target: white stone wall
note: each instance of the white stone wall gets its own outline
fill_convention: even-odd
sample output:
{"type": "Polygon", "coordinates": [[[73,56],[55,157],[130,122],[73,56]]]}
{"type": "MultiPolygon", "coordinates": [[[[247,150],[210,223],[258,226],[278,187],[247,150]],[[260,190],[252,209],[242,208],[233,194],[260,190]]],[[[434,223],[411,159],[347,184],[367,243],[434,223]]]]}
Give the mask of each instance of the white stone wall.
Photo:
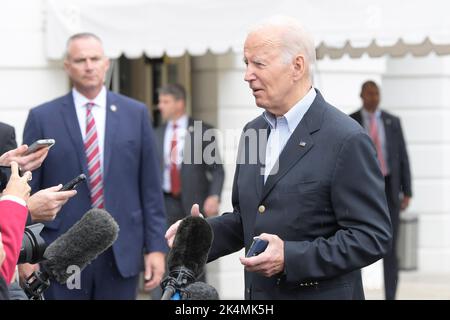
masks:
{"type": "Polygon", "coordinates": [[[0,121],[13,125],[16,129],[17,142],[21,144],[24,124],[30,108],[67,92],[69,86],[67,78],[62,68],[62,62],[49,62],[45,55],[44,26],[45,8],[43,0],[15,0],[17,1],[2,1],[0,13],[0,39],[2,39],[2,47],[0,54],[0,121]]]}

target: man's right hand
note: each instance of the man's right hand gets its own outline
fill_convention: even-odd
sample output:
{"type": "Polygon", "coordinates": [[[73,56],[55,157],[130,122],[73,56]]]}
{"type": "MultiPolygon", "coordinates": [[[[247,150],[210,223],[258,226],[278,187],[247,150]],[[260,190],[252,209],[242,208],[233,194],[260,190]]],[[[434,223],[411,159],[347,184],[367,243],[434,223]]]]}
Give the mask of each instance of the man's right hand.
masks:
{"type": "Polygon", "coordinates": [[[57,214],[65,203],[71,198],[77,194],[77,190],[62,191],[58,191],[63,187],[61,185],[56,186],[41,190],[35,193],[29,198],[28,203],[28,209],[32,218],[33,222],[39,222],[50,221],[54,220],[57,214]]]}
{"type": "MultiPolygon", "coordinates": [[[[182,220],[181,219],[176,222],[170,226],[165,235],[169,248],[172,248],[174,239],[178,229],[179,225],[180,224],[182,220]]],[[[200,212],[198,204],[194,204],[191,209],[191,216],[198,217],[202,217],[203,219],[203,215],[200,212]]]]}
{"type": "Polygon", "coordinates": [[[23,285],[23,284],[30,275],[34,272],[40,271],[39,270],[39,264],[35,264],[23,263],[25,264],[20,264],[18,265],[19,279],[21,285],[23,285]]]}
{"type": "Polygon", "coordinates": [[[30,171],[25,172],[21,178],[19,175],[19,167],[17,162],[13,161],[12,160],[11,164],[11,175],[6,187],[3,191],[2,195],[6,195],[15,196],[26,201],[27,201],[30,195],[31,188],[28,183],[31,179],[32,175],[30,171]]]}

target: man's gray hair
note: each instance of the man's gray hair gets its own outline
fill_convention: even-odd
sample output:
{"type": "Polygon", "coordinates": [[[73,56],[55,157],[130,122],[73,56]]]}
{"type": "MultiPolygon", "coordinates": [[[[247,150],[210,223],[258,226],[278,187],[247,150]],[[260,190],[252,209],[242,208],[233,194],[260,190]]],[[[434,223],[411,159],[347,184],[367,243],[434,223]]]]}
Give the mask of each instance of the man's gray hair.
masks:
{"type": "Polygon", "coordinates": [[[66,43],[66,49],[65,56],[67,59],[68,55],[68,50],[70,45],[72,41],[80,39],[84,39],[91,38],[96,39],[101,45],[102,43],[102,39],[101,41],[100,37],[93,33],[87,32],[83,32],[81,33],[77,33],[69,37],[66,43]]]}
{"type": "Polygon", "coordinates": [[[283,54],[283,61],[286,63],[290,63],[295,56],[302,53],[305,57],[310,73],[312,68],[316,61],[316,54],[314,40],[311,34],[305,30],[305,28],[294,18],[286,16],[273,16],[257,25],[253,26],[248,32],[251,33],[264,29],[272,27],[279,28],[281,31],[282,50],[283,54]]]}

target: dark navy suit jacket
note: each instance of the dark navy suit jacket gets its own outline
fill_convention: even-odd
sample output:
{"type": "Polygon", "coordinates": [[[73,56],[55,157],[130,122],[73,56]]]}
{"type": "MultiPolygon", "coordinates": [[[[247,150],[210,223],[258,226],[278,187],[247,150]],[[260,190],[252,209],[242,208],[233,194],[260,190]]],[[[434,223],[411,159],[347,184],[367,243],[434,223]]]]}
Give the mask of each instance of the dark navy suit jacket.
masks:
{"type": "MultiPolygon", "coordinates": [[[[214,240],[209,257],[209,261],[244,248],[248,250],[253,238],[263,232],[278,235],[284,242],[285,267],[283,272],[269,278],[255,273],[245,272],[245,299],[364,299],[360,269],[380,259],[390,247],[392,237],[390,220],[384,190],[384,180],[377,163],[376,152],[368,136],[357,122],[327,103],[317,90],[317,97],[293,133],[279,157],[279,171],[263,182],[261,163],[250,164],[249,150],[253,144],[247,139],[241,139],[233,186],[232,197],[234,211],[208,220],[214,231],[214,240]]],[[[251,130],[267,129],[268,125],[261,115],[245,126],[243,136],[251,130]]],[[[265,159],[265,143],[257,143],[261,148],[261,159],[265,159]]]]}
{"type": "MultiPolygon", "coordinates": [[[[143,253],[168,250],[163,236],[166,230],[166,221],[158,169],[159,169],[153,133],[147,108],[142,103],[118,94],[108,92],[107,97],[103,174],[105,208],[119,224],[120,230],[118,238],[112,247],[118,269],[123,277],[136,276],[143,267],[143,253]]],[[[32,109],[29,114],[24,131],[24,143],[30,144],[38,139],[51,138],[56,140],[41,168],[35,171],[31,183],[33,191],[67,182],[79,174],[84,173],[88,176],[87,162],[80,129],[71,92],[64,96],[32,109]]],[[[78,194],[64,205],[54,221],[47,223],[42,234],[47,242],[54,241],[57,237],[65,232],[91,208],[90,193],[86,182],[77,188],[78,194]]]]}

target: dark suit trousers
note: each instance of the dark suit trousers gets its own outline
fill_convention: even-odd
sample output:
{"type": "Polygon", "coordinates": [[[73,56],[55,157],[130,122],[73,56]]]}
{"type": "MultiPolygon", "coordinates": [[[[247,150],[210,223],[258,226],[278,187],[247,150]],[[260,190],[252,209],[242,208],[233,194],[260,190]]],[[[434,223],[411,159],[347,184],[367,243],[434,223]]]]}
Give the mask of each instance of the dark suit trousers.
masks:
{"type": "Polygon", "coordinates": [[[397,247],[397,243],[399,224],[399,214],[398,199],[391,198],[394,196],[391,189],[390,178],[389,176],[385,176],[385,190],[389,209],[393,233],[392,247],[391,248],[384,257],[384,273],[385,295],[386,300],[394,300],[396,296],[396,293],[398,281],[398,264],[397,247]]]}
{"type": "Polygon", "coordinates": [[[55,281],[51,281],[51,285],[44,293],[45,299],[52,300],[135,300],[137,295],[137,290],[139,275],[127,278],[122,277],[117,268],[111,247],[97,258],[81,272],[81,282],[80,289],[68,289],[66,285],[60,285],[55,281]]]}

